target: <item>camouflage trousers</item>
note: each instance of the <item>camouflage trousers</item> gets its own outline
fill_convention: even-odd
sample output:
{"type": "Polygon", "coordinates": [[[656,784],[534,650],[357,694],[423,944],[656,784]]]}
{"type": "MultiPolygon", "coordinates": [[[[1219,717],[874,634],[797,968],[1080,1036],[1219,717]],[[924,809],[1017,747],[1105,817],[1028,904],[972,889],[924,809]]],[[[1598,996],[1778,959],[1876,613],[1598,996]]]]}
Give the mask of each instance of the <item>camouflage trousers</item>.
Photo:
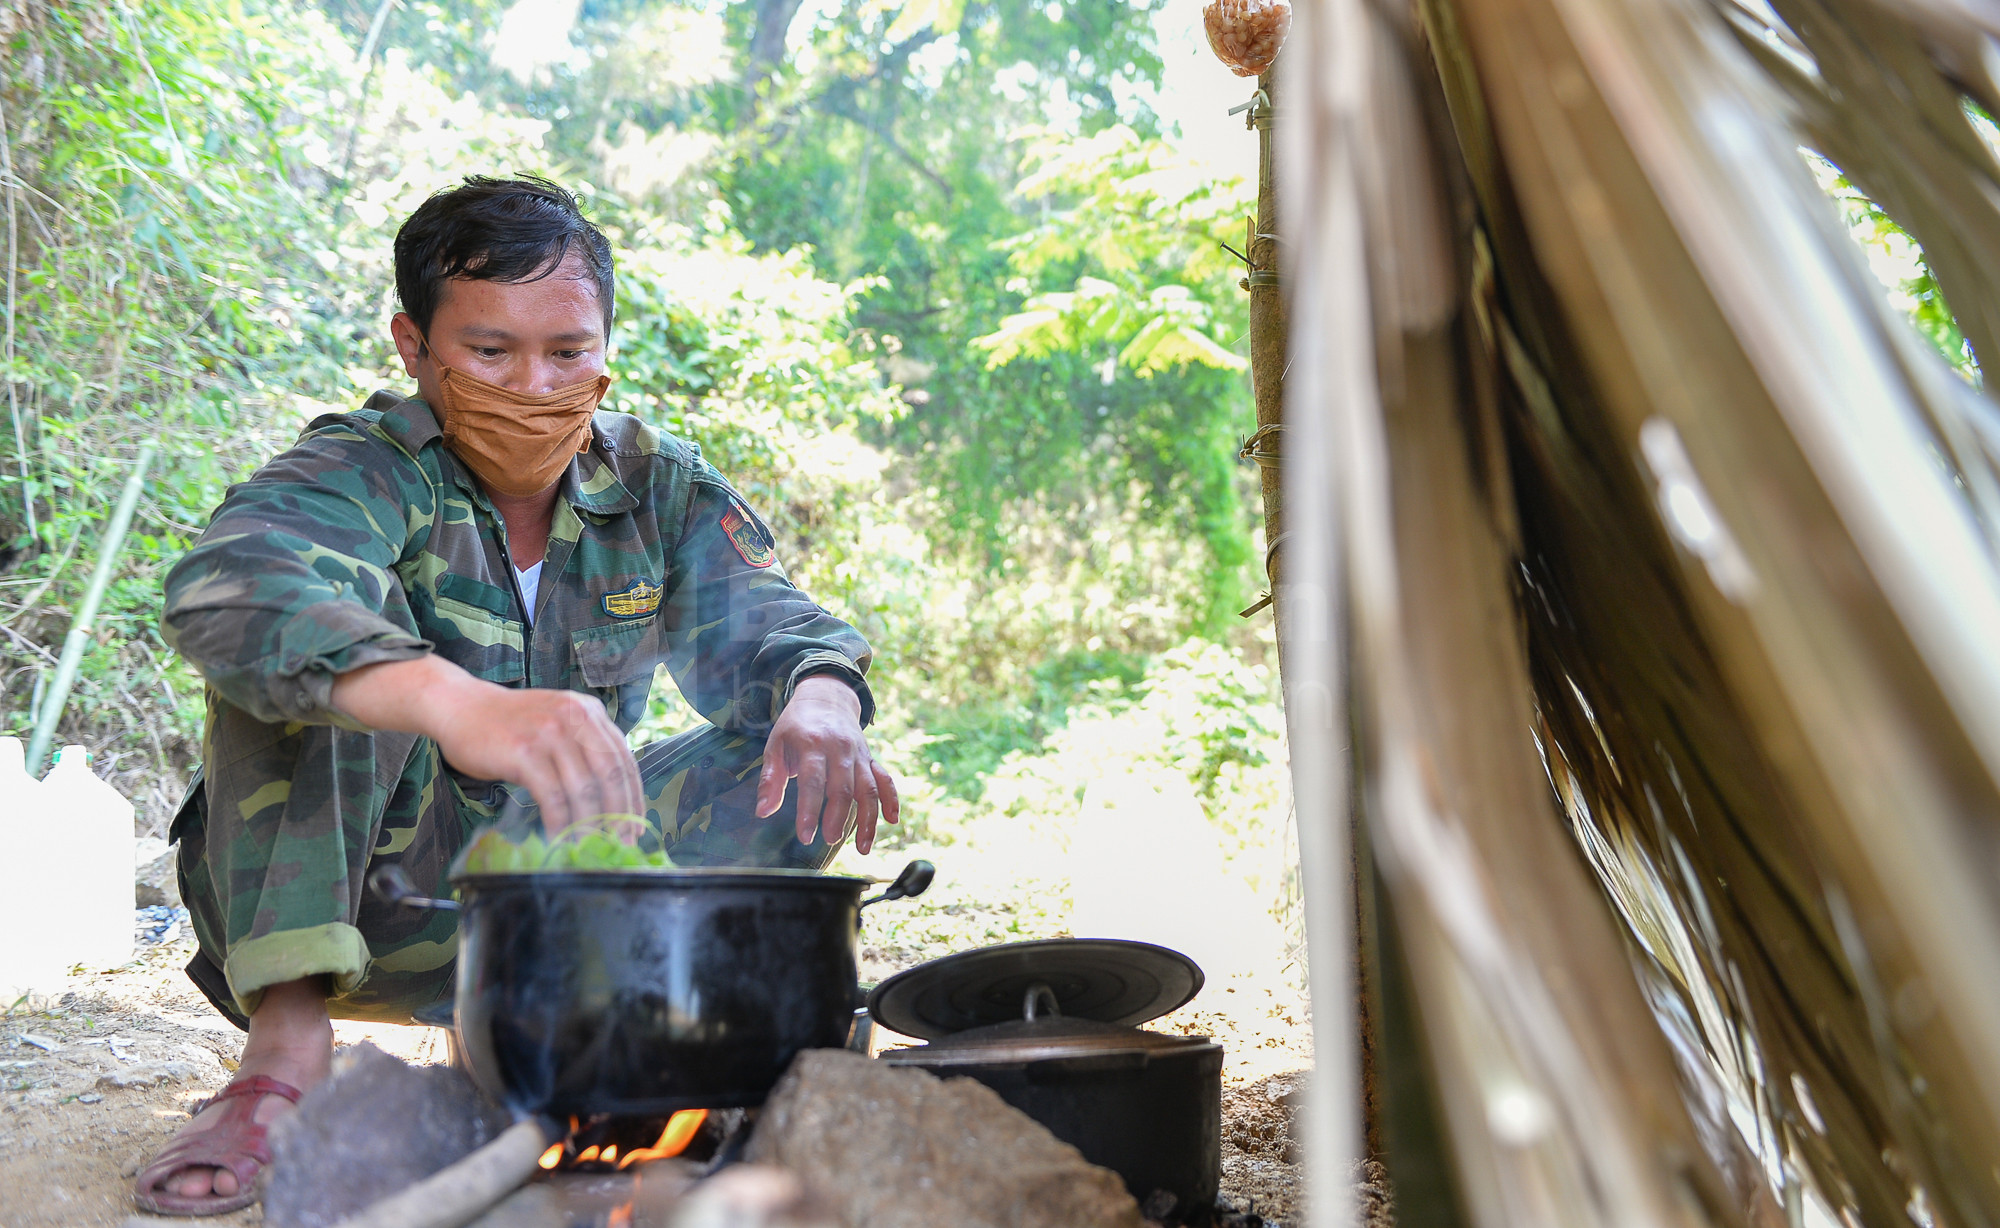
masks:
{"type": "MultiPolygon", "coordinates": [[[[494,819],[509,790],[462,780],[445,766],[434,742],[412,734],[359,732],[331,726],[264,723],[210,694],[203,766],[174,821],[180,886],[200,947],[187,972],[222,1013],[243,1028],[267,986],[315,975],[328,977],[334,1017],[397,1022],[452,995],[458,914],[390,907],[364,888],[368,871],[381,862],[397,862],[422,895],[447,895],[449,864],[471,835],[494,819]]],[[[636,753],[651,822],[678,865],[738,865],[822,869],[838,849],[821,841],[802,846],[793,835],[796,781],[776,815],[758,820],[753,812],[764,742],[706,726],[645,747],[636,753]]]]}

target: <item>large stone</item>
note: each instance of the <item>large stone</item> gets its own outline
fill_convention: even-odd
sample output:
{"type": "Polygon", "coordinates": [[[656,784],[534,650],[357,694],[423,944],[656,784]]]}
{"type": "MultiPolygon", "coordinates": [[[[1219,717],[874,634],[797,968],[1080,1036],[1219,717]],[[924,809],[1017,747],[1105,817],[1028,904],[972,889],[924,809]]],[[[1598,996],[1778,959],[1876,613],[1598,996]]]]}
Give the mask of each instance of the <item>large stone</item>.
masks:
{"type": "Polygon", "coordinates": [[[939,1078],[923,1070],[889,1066],[840,1049],[803,1052],[772,1093],[749,1144],[748,1159],[782,1166],[796,1174],[846,1228],[1048,1228],[1141,1228],[1140,1210],[1116,1173],[1088,1164],[1079,1153],[975,1080],[939,1078]]]}
{"type": "Polygon", "coordinates": [[[335,1074],[303,1098],[298,1109],[271,1126],[273,1161],[263,1203],[266,1228],[329,1228],[379,1200],[436,1173],[496,1137],[508,1124],[507,1116],[479,1095],[464,1075],[445,1066],[412,1067],[365,1042],[337,1055],[335,1074]]]}
{"type": "Polygon", "coordinates": [[[165,906],[178,908],[183,902],[180,895],[174,846],[156,837],[140,837],[135,845],[135,907],[165,906]]]}

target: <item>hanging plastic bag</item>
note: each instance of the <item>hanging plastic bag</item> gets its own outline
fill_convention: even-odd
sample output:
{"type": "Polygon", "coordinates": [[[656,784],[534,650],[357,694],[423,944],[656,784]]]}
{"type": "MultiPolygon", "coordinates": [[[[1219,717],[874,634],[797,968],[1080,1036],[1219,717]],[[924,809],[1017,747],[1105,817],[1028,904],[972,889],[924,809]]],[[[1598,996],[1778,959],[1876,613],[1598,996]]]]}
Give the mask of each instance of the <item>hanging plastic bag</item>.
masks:
{"type": "Polygon", "coordinates": [[[1210,46],[1219,59],[1238,76],[1255,77],[1265,72],[1276,58],[1289,32],[1293,10],[1289,0],[1210,0],[1203,11],[1205,29],[1210,46]]]}

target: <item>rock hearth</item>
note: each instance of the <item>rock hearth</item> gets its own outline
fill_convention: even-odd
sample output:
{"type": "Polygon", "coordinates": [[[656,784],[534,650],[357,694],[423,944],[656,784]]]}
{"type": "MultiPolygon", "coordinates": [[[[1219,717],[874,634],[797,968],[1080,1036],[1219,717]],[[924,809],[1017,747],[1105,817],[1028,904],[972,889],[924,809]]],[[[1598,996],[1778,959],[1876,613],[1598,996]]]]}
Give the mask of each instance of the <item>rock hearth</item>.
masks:
{"type": "Polygon", "coordinates": [[[802,1053],[771,1095],[750,1143],[748,1158],[792,1171],[842,1224],[887,1228],[1041,1228],[1052,1223],[1088,1228],[1142,1228],[1140,1209],[1115,1173],[1086,1163],[1081,1154],[973,1079],[940,1079],[926,1071],[888,1066],[843,1050],[821,1050],[802,1053]]]}

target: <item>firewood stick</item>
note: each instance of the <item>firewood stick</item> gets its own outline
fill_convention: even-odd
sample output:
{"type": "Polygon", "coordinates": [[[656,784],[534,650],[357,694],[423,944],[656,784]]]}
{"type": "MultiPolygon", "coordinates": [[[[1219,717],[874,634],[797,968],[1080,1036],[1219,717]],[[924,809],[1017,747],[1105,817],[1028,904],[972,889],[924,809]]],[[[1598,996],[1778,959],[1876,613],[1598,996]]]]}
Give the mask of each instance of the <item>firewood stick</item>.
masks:
{"type": "Polygon", "coordinates": [[[513,1125],[492,1142],[432,1176],[378,1202],[340,1224],[338,1228],[462,1228],[532,1176],[537,1169],[537,1162],[551,1141],[540,1122],[532,1118],[513,1125]]]}

